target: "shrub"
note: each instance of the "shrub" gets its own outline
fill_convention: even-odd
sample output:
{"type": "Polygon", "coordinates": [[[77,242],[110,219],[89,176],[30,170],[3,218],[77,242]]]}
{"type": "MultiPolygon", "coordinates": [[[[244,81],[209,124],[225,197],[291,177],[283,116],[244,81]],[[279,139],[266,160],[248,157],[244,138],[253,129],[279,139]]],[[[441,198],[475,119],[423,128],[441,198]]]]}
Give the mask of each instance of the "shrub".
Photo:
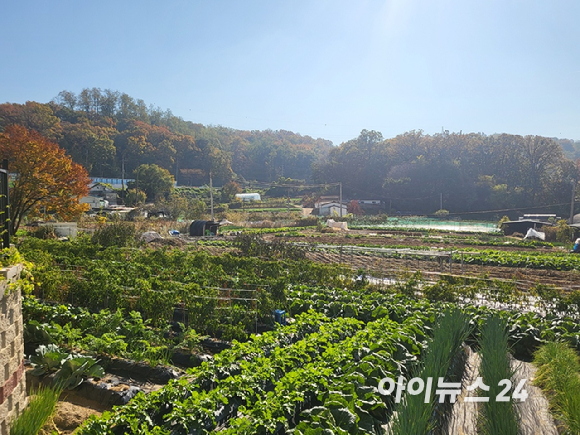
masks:
{"type": "Polygon", "coordinates": [[[574,236],[574,228],[569,226],[566,220],[561,220],[557,221],[556,240],[562,243],[567,243],[571,242],[574,236]]]}
{"type": "Polygon", "coordinates": [[[510,221],[510,218],[508,216],[504,215],[499,221],[498,224],[498,228],[502,229],[503,231],[503,224],[506,222],[510,221]]]}
{"type": "Polygon", "coordinates": [[[54,227],[51,225],[47,225],[43,226],[40,226],[33,230],[28,234],[32,237],[33,237],[46,240],[47,239],[55,239],[57,238],[54,227]]]}
{"type": "Polygon", "coordinates": [[[104,247],[115,246],[123,247],[129,245],[134,242],[136,230],[134,224],[129,222],[118,222],[100,226],[95,232],[92,238],[92,242],[100,245],[104,247]]]}
{"type": "Polygon", "coordinates": [[[449,211],[444,209],[439,209],[433,214],[437,217],[447,217],[449,215],[449,211]]]}

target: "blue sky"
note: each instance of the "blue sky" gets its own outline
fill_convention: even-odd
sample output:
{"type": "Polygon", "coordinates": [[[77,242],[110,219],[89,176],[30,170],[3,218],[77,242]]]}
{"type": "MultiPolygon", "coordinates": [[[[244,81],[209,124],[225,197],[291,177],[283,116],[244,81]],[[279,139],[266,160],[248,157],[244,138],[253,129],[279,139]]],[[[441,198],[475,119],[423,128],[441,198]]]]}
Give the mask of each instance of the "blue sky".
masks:
{"type": "Polygon", "coordinates": [[[47,0],[5,1],[0,9],[0,102],[24,103],[29,100],[48,102],[64,89],[77,93],[86,87],[119,90],[194,122],[248,130],[281,129],[331,140],[336,144],[357,137],[362,129],[378,130],[387,138],[418,128],[430,134],[442,131],[529,134],[580,140],[580,2],[573,0],[384,0],[205,0],[109,1],[47,0]]]}

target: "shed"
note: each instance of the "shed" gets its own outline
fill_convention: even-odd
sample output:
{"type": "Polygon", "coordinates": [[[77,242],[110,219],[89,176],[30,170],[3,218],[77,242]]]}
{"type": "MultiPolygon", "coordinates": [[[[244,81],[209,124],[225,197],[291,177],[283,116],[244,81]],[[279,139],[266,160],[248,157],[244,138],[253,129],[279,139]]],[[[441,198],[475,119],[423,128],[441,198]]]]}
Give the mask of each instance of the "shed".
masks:
{"type": "Polygon", "coordinates": [[[209,235],[213,235],[213,236],[217,235],[218,230],[220,223],[213,221],[197,220],[192,222],[189,228],[189,235],[193,237],[199,237],[209,235]]]}
{"type": "Polygon", "coordinates": [[[319,208],[318,214],[321,216],[341,216],[341,208],[342,210],[342,216],[346,216],[348,213],[347,206],[343,204],[336,203],[336,202],[321,204],[319,208]]]}
{"type": "Polygon", "coordinates": [[[526,234],[530,228],[537,230],[545,226],[554,226],[554,224],[537,220],[527,219],[523,219],[516,221],[507,221],[502,224],[501,227],[505,235],[510,235],[514,233],[526,234]]]}

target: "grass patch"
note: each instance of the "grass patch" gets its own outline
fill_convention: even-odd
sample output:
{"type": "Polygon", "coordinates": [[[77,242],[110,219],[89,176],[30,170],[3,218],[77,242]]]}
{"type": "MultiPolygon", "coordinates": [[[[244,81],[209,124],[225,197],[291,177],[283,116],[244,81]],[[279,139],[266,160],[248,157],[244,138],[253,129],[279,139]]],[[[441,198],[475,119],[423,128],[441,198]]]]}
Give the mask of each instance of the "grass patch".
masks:
{"type": "Polygon", "coordinates": [[[511,381],[513,374],[508,353],[508,335],[506,322],[495,315],[488,318],[482,330],[479,342],[482,360],[480,367],[480,371],[484,384],[490,387],[489,392],[484,393],[490,400],[482,404],[479,423],[480,427],[479,433],[487,435],[518,435],[518,424],[512,400],[501,402],[496,400],[497,396],[505,389],[505,385],[500,385],[500,381],[507,379],[511,381]]]}
{"type": "Polygon", "coordinates": [[[534,356],[534,363],[538,368],[535,384],[545,392],[550,402],[554,416],[565,424],[565,434],[580,434],[580,363],[577,353],[566,344],[558,342],[550,342],[538,349],[534,356]]]}
{"type": "Polygon", "coordinates": [[[10,430],[10,435],[36,435],[40,430],[46,421],[53,413],[57,402],[62,391],[60,388],[45,387],[41,386],[29,400],[29,404],[18,418],[12,424],[10,430]]]}

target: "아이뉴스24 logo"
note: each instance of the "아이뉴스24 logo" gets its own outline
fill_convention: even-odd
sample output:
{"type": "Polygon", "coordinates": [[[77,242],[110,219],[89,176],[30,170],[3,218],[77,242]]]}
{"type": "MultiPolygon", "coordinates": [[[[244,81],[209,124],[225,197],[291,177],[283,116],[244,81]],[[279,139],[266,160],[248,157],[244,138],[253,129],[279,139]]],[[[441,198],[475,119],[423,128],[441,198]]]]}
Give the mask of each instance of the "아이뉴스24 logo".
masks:
{"type": "MultiPolygon", "coordinates": [[[[411,378],[406,384],[404,376],[399,376],[398,381],[388,377],[382,379],[378,386],[379,393],[383,395],[390,395],[395,391],[395,403],[400,403],[401,397],[404,390],[407,390],[408,394],[413,395],[418,395],[425,391],[425,403],[429,403],[433,386],[433,378],[429,377],[426,381],[418,377],[411,378]]],[[[507,402],[511,399],[522,402],[526,400],[528,396],[527,391],[523,388],[527,379],[521,379],[510,397],[508,394],[512,387],[512,382],[508,379],[504,379],[498,382],[498,387],[504,387],[500,393],[494,398],[496,402],[507,402]]],[[[446,397],[449,397],[449,402],[454,404],[461,392],[461,383],[457,382],[445,382],[443,377],[439,377],[437,383],[437,388],[434,394],[439,397],[438,402],[444,403],[446,397]]],[[[470,392],[479,389],[483,392],[489,391],[490,387],[484,384],[481,377],[477,377],[476,381],[473,384],[466,387],[466,391],[470,392]]],[[[463,402],[488,402],[491,398],[487,396],[467,396],[463,398],[463,402]]]]}

